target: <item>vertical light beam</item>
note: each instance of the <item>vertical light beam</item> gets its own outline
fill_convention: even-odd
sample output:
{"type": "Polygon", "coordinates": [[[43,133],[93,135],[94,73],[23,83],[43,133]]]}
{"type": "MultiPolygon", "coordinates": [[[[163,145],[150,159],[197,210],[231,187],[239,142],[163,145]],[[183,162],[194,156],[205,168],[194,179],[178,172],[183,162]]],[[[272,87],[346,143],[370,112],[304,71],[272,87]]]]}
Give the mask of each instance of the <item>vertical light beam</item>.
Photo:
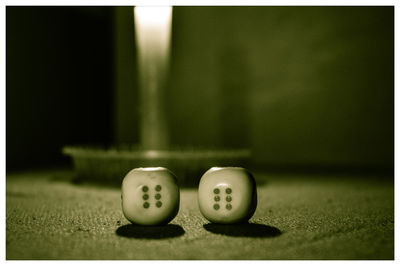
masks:
{"type": "Polygon", "coordinates": [[[169,145],[168,127],[165,104],[165,97],[166,81],[169,61],[172,14],[172,7],[134,7],[134,17],[139,68],[140,104],[140,140],[141,144],[144,149],[166,149],[169,145]]]}

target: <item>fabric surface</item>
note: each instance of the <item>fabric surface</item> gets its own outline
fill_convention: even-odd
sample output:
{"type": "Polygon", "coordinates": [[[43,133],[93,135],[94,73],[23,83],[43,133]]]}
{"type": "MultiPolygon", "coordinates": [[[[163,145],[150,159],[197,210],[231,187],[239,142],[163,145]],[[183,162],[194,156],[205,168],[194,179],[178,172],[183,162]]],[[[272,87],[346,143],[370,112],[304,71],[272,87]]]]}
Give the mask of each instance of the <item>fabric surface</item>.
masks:
{"type": "Polygon", "coordinates": [[[187,260],[200,259],[394,259],[394,187],[392,178],[381,179],[372,177],[298,176],[269,175],[264,173],[255,173],[258,183],[258,208],[248,224],[223,226],[211,224],[201,215],[197,203],[197,189],[181,188],[181,203],[179,213],[169,225],[157,227],[140,227],[132,225],[123,217],[120,200],[120,188],[86,184],[74,184],[70,182],[71,171],[48,171],[8,174],[6,184],[6,259],[94,259],[98,260],[131,259],[187,260]]]}

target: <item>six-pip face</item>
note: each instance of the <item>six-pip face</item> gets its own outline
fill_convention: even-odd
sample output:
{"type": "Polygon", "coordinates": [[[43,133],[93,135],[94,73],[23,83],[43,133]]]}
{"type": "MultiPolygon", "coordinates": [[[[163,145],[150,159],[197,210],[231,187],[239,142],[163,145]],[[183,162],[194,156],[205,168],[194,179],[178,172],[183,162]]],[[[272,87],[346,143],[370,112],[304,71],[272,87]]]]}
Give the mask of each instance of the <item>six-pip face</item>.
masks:
{"type": "Polygon", "coordinates": [[[165,224],[171,221],[176,215],[178,213],[180,196],[176,178],[172,172],[165,168],[161,167],[149,167],[147,168],[137,168],[130,171],[125,177],[122,183],[122,192],[121,196],[123,213],[126,218],[133,223],[141,225],[154,225],[165,224]]]}
{"type": "Polygon", "coordinates": [[[237,167],[213,167],[204,174],[200,181],[198,192],[198,197],[199,207],[201,212],[205,218],[212,222],[225,224],[234,223],[245,222],[254,214],[257,204],[257,199],[256,184],[254,179],[250,172],[243,168],[237,167]]]}

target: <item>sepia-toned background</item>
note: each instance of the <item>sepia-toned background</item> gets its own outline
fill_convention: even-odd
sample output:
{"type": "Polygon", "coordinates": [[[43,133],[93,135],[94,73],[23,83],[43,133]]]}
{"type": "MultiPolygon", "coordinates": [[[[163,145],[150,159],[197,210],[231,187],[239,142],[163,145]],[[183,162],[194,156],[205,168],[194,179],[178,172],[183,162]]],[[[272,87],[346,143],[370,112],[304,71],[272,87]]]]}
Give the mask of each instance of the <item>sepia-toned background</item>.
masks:
{"type": "MultiPolygon", "coordinates": [[[[252,162],[256,165],[283,168],[319,167],[333,169],[340,167],[377,169],[391,172],[393,167],[394,123],[394,7],[174,7],[173,14],[171,56],[166,98],[170,140],[173,145],[217,147],[250,148],[253,153],[252,162]]],[[[7,7],[7,73],[7,169],[66,162],[60,151],[64,144],[135,143],[139,142],[138,89],[135,40],[132,7],[7,7]]]]}

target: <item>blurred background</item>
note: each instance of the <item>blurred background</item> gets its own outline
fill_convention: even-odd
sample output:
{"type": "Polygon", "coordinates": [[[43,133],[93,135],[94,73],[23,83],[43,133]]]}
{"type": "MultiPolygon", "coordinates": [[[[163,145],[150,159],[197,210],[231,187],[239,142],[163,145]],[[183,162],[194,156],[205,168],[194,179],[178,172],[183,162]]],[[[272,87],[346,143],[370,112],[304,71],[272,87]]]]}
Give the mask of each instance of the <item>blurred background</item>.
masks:
{"type": "MultiPolygon", "coordinates": [[[[186,7],[174,7],[173,12],[171,58],[166,97],[170,144],[177,146],[230,148],[250,148],[252,152],[251,162],[252,168],[273,171],[304,172],[353,172],[394,174],[394,7],[186,7]]],[[[139,143],[138,81],[133,13],[132,7],[23,7],[6,6],[6,171],[49,167],[71,166],[71,159],[61,154],[62,146],[69,145],[139,143]]]]}

